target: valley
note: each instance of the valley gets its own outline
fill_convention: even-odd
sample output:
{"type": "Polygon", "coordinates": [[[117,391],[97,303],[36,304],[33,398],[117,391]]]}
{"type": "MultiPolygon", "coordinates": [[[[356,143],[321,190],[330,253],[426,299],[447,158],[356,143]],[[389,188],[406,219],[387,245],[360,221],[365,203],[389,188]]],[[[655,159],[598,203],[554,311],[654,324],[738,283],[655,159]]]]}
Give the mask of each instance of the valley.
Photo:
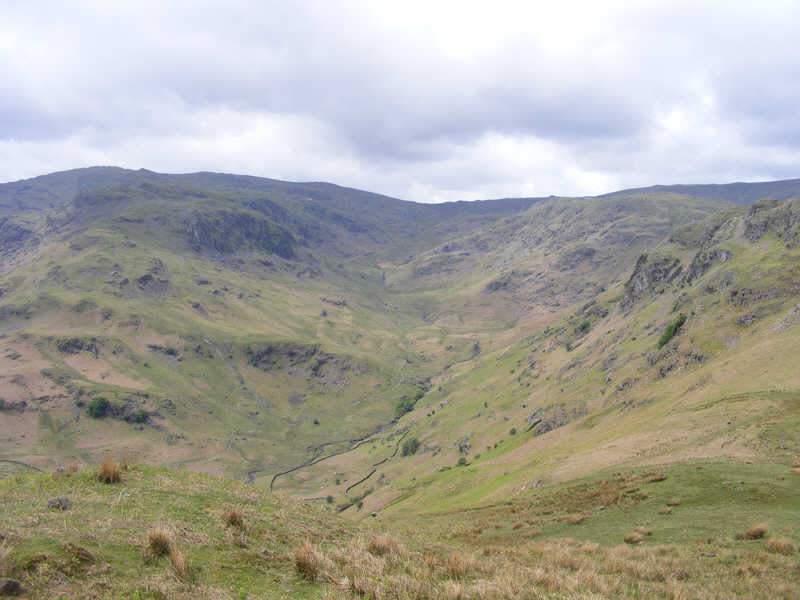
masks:
{"type": "MultiPolygon", "coordinates": [[[[261,570],[302,597],[339,593],[343,579],[352,582],[342,597],[745,597],[757,582],[763,597],[796,597],[800,527],[800,373],[796,351],[800,326],[800,180],[714,186],[657,186],[586,198],[522,198],[423,205],[324,183],[297,183],[213,173],[174,175],[96,166],[0,185],[0,493],[4,522],[14,522],[18,565],[38,552],[67,560],[54,541],[55,517],[40,537],[24,535],[21,522],[38,519],[29,507],[64,486],[87,503],[101,503],[91,471],[108,458],[131,463],[126,479],[141,494],[156,481],[196,494],[164,512],[168,522],[193,520],[193,542],[209,597],[235,597],[225,575],[212,574],[214,560],[234,560],[211,540],[232,535],[219,528],[213,502],[242,506],[255,527],[240,550],[256,571],[238,571],[236,585],[278,598],[276,589],[252,578],[261,570]],[[297,573],[290,554],[307,538],[324,550],[379,533],[399,540],[403,550],[355,550],[320,563],[318,578],[297,573]],[[735,539],[744,526],[762,522],[795,547],[784,555],[735,539]],[[402,578],[422,578],[416,570],[429,554],[432,566],[418,595],[392,596],[402,578]],[[523,562],[522,557],[556,556],[552,581],[523,562]],[[643,574],[632,564],[659,555],[673,562],[643,574]],[[257,562],[264,535],[279,540],[266,565],[257,562]],[[703,572],[693,564],[698,552],[714,555],[714,566],[703,572]],[[266,519],[274,510],[287,515],[286,532],[266,519]],[[469,554],[465,573],[443,560],[469,554]],[[619,547],[637,526],[647,530],[638,542],[619,547]]],[[[185,582],[158,582],[167,597],[193,597],[185,582]]],[[[107,563],[133,558],[118,522],[118,544],[107,563]]],[[[74,576],[55,566],[64,597],[75,597],[74,576]]],[[[108,582],[105,597],[134,597],[135,587],[108,582]]],[[[137,512],[141,530],[157,526],[159,509],[137,512]]],[[[75,544],[88,535],[68,512],[75,544]]],[[[96,540],[87,542],[93,555],[104,552],[96,540]]]]}

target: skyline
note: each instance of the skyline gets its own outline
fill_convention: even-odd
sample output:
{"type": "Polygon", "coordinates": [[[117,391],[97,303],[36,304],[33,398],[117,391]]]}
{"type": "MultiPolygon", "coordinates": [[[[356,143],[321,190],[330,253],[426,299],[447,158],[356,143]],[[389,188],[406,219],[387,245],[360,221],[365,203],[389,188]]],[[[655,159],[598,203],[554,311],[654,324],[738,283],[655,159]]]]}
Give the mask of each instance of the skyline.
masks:
{"type": "Polygon", "coordinates": [[[250,3],[144,3],[108,6],[93,1],[67,5],[12,3],[0,28],[0,61],[8,75],[0,86],[0,181],[11,181],[82,166],[110,165],[161,172],[220,171],[294,181],[325,181],[421,202],[525,196],[588,196],[639,186],[776,180],[796,177],[800,148],[800,111],[794,102],[800,53],[792,38],[800,7],[790,3],[655,2],[595,4],[571,1],[554,6],[512,2],[408,4],[354,2],[250,3]]]}

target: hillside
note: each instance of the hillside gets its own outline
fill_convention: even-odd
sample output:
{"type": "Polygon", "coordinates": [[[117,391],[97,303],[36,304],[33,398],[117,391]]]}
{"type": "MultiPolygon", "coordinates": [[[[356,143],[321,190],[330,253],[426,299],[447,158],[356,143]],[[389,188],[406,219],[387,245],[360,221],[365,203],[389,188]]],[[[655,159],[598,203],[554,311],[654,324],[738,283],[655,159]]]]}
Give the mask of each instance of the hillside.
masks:
{"type": "MultiPolygon", "coordinates": [[[[281,534],[274,582],[307,596],[359,593],[384,598],[394,586],[409,590],[409,577],[427,582],[418,597],[745,597],[756,583],[764,597],[794,597],[798,590],[788,583],[799,567],[800,371],[794,349],[800,341],[800,207],[793,181],[721,186],[659,186],[589,198],[535,198],[423,205],[324,183],[296,183],[213,173],[168,175],[98,166],[0,185],[0,469],[8,500],[17,484],[29,491],[0,512],[13,526],[11,571],[38,590],[25,561],[27,548],[44,542],[57,564],[67,560],[54,529],[22,530],[21,522],[41,520],[43,496],[69,493],[97,502],[93,467],[110,456],[135,463],[125,485],[159,489],[213,497],[185,502],[251,506],[259,533],[247,545],[259,544],[267,522],[257,516],[287,505],[312,521],[281,534]],[[317,540],[327,575],[305,584],[290,557],[305,538],[317,540]],[[735,538],[744,526],[761,523],[792,548],[787,554],[735,538]],[[403,550],[365,551],[366,539],[387,530],[403,550]],[[32,468],[53,472],[73,463],[89,469],[70,476],[21,475],[32,468]],[[528,563],[558,555],[549,580],[528,563]],[[617,547],[638,526],[651,531],[631,549],[617,547]],[[456,553],[468,563],[465,573],[447,566],[456,553]],[[352,539],[359,559],[335,553],[352,539]],[[712,565],[695,565],[698,548],[715,558],[712,565]],[[309,524],[317,518],[336,535],[322,535],[309,524]]],[[[234,560],[232,547],[219,547],[221,509],[199,509],[196,503],[167,516],[143,507],[141,529],[192,519],[203,535],[192,542],[201,565],[234,560]]],[[[284,594],[251,578],[262,569],[248,553],[245,571],[234,582],[204,566],[192,586],[223,597],[284,594]]],[[[112,566],[141,547],[141,531],[102,562],[115,572],[98,598],[136,593],[125,567],[112,566]]],[[[73,576],[58,566],[52,575],[74,597],[73,576]]],[[[171,580],[163,594],[196,594],[197,588],[171,580]]]]}

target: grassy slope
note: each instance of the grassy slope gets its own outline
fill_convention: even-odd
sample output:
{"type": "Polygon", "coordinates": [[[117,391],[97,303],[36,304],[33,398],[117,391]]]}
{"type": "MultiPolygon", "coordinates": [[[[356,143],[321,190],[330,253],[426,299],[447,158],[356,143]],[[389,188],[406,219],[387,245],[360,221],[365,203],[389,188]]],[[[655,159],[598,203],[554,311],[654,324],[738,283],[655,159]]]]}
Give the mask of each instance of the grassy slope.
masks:
{"type": "Polygon", "coordinates": [[[796,547],[800,528],[794,508],[800,477],[780,468],[695,462],[661,471],[627,470],[572,483],[535,496],[466,511],[440,512],[419,521],[408,519],[379,528],[377,523],[357,525],[305,503],[262,493],[252,486],[181,470],[135,466],[123,471],[120,484],[98,482],[96,470],[12,476],[0,481],[4,541],[0,545],[0,575],[12,576],[23,584],[23,598],[282,598],[459,598],[703,598],[796,598],[798,563],[793,547],[788,554],[768,549],[773,538],[796,547]],[[148,543],[148,531],[165,530],[174,548],[167,556],[154,556],[148,543]],[[737,540],[735,534],[761,521],[768,527],[765,539],[737,540]],[[645,541],[630,548],[619,542],[637,526],[643,527],[645,541]],[[47,508],[49,498],[66,496],[72,505],[64,512],[47,508]],[[240,512],[244,526],[226,524],[231,510],[240,512]],[[669,516],[656,512],[668,502],[673,503],[669,516]]]}

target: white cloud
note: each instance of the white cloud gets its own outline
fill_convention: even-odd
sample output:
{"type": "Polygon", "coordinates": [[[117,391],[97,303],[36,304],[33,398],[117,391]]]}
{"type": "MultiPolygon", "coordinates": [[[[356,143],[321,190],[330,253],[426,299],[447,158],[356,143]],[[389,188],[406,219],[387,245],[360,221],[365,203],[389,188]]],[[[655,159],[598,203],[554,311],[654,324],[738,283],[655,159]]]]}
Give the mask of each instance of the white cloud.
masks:
{"type": "Polygon", "coordinates": [[[0,31],[0,181],[97,163],[173,172],[216,170],[300,180],[327,180],[421,201],[434,201],[521,195],[593,194],[636,185],[792,177],[800,148],[800,110],[797,103],[800,50],[794,36],[800,10],[796,3],[698,2],[438,2],[310,1],[300,2],[148,2],[8,3],[0,31]]]}

